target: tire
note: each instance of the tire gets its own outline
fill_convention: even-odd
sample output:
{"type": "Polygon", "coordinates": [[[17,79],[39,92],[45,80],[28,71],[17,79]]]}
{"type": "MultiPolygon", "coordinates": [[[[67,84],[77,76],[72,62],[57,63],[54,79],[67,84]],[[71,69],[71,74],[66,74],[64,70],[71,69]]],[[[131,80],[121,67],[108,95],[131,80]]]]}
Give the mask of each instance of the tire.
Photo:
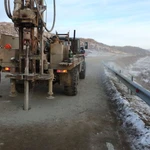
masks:
{"type": "Polygon", "coordinates": [[[65,85],[64,88],[65,95],[72,96],[73,96],[77,95],[78,91],[77,92],[78,78],[78,70],[79,69],[75,68],[74,69],[70,71],[71,81],[71,85],[69,86],[65,85]]]}
{"type": "Polygon", "coordinates": [[[86,73],[86,65],[85,60],[82,64],[82,69],[80,73],[79,74],[79,78],[81,79],[85,79],[86,73]]]}

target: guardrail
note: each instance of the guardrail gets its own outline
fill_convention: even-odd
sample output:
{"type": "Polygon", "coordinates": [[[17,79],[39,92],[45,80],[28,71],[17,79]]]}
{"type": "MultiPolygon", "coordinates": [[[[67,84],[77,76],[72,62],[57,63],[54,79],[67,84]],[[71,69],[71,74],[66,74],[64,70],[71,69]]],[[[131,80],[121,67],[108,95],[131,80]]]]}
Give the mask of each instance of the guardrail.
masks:
{"type": "Polygon", "coordinates": [[[115,74],[117,78],[129,88],[132,92],[134,94],[141,98],[143,100],[150,106],[150,91],[149,91],[141,86],[130,80],[126,77],[124,76],[120,73],[107,65],[103,62],[103,65],[109,69],[109,70],[115,74]]]}

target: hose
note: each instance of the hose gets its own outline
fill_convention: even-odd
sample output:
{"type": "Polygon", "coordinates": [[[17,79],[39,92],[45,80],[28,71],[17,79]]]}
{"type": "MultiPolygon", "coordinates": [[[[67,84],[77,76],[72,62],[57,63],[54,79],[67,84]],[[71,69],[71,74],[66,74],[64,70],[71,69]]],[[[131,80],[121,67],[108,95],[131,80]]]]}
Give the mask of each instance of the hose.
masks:
{"type": "Polygon", "coordinates": [[[6,13],[9,18],[9,14],[7,10],[7,0],[4,0],[4,4],[6,13]]]}
{"type": "Polygon", "coordinates": [[[10,16],[11,19],[12,17],[10,6],[10,0],[8,0],[8,9],[10,16]]]}
{"type": "Polygon", "coordinates": [[[10,0],[5,0],[4,3],[6,13],[9,18],[12,19],[11,11],[10,10],[10,0]]]}
{"type": "MultiPolygon", "coordinates": [[[[8,0],[4,0],[4,6],[5,6],[5,10],[8,17],[11,19],[13,17],[11,16],[10,9],[8,9],[8,4],[10,4],[10,2],[8,2],[8,0]]],[[[11,8],[9,7],[9,8],[11,8]]],[[[10,5],[9,5],[10,6],[10,5]]]]}
{"type": "Polygon", "coordinates": [[[53,29],[55,24],[56,16],[56,7],[55,0],[53,0],[53,8],[54,12],[53,19],[53,23],[51,29],[49,31],[45,24],[43,20],[43,18],[41,14],[40,15],[40,11],[36,0],[34,0],[35,4],[36,4],[37,8],[38,11],[42,22],[44,27],[45,28],[47,32],[51,32],[53,29]]]}

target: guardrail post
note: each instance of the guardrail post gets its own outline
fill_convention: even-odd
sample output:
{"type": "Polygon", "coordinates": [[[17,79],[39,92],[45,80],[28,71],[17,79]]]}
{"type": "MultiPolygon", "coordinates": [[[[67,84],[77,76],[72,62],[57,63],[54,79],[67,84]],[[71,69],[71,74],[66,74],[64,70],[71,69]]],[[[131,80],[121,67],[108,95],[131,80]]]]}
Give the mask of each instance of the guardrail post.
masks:
{"type": "MultiPolygon", "coordinates": [[[[122,71],[120,69],[119,71],[120,75],[122,71]]],[[[119,84],[121,82],[119,78],[119,84]]]]}
{"type": "MultiPolygon", "coordinates": [[[[131,89],[130,92],[131,96],[133,93],[131,89]]],[[[133,81],[133,76],[131,76],[131,81],[133,81]]]]}
{"type": "MultiPolygon", "coordinates": [[[[133,94],[132,90],[128,88],[128,92],[131,96],[133,94]]],[[[131,76],[131,81],[133,81],[133,76],[131,76]]]]}

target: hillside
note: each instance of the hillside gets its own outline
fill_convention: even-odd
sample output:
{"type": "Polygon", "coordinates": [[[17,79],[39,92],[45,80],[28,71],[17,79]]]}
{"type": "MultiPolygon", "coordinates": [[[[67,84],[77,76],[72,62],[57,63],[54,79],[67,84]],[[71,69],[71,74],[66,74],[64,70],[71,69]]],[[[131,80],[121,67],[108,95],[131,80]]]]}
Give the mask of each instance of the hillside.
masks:
{"type": "Polygon", "coordinates": [[[87,39],[81,38],[81,43],[80,41],[81,46],[84,46],[84,43],[87,42],[88,42],[88,49],[93,50],[95,50],[105,52],[119,53],[123,53],[123,51],[121,51],[116,48],[109,46],[105,44],[101,43],[98,42],[93,39],[88,39],[90,38],[87,39]]]}
{"type": "MultiPolygon", "coordinates": [[[[120,53],[130,53],[136,55],[149,55],[150,53],[150,52],[141,48],[137,47],[127,46],[123,47],[115,46],[111,46],[98,42],[93,39],[87,38],[88,39],[83,38],[79,38],[81,39],[81,46],[83,46],[85,42],[88,42],[88,48],[91,50],[101,51],[103,52],[120,53]]],[[[18,36],[17,31],[18,30],[15,30],[13,23],[4,22],[0,22],[0,35],[3,34],[7,34],[11,35],[18,36]]],[[[49,33],[46,33],[44,34],[50,36],[49,33]]]]}
{"type": "Polygon", "coordinates": [[[128,46],[121,47],[117,46],[111,46],[114,48],[120,51],[122,51],[126,53],[130,53],[138,55],[142,54],[141,53],[141,52],[145,54],[150,54],[150,52],[149,51],[138,47],[128,46]]]}
{"type": "Polygon", "coordinates": [[[18,36],[17,31],[15,29],[13,24],[12,23],[4,22],[0,22],[0,36],[2,34],[6,34],[11,35],[18,36]]]}
{"type": "Polygon", "coordinates": [[[107,52],[122,53],[120,52],[125,53],[127,53],[137,55],[150,55],[150,51],[140,48],[141,47],[127,46],[122,47],[120,46],[111,46],[101,43],[98,42],[93,39],[85,39],[81,38],[81,45],[84,45],[85,42],[88,42],[88,48],[92,50],[103,51],[103,52],[107,52]]]}

